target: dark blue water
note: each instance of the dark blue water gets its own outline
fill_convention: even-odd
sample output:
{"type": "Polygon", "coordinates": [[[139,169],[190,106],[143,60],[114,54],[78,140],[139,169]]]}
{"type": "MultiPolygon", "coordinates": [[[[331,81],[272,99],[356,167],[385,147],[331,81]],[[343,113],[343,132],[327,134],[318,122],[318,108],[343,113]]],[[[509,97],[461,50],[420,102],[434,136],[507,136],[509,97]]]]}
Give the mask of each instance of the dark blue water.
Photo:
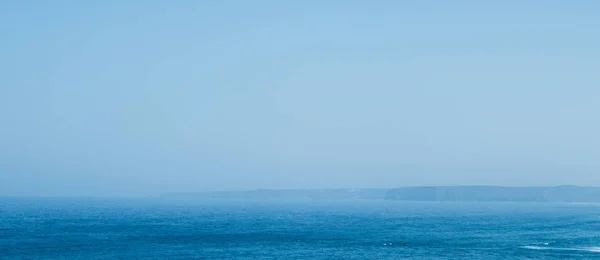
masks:
{"type": "Polygon", "coordinates": [[[592,205],[529,203],[418,203],[383,201],[269,201],[232,201],[228,200],[196,201],[68,199],[0,199],[0,258],[5,259],[556,259],[600,259],[600,206],[592,205]]]}

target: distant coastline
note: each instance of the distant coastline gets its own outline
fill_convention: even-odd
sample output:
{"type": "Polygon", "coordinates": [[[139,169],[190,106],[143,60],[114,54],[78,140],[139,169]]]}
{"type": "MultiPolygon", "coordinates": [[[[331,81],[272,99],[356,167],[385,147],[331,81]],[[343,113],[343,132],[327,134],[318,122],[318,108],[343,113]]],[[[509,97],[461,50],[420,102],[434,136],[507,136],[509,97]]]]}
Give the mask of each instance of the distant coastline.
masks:
{"type": "Polygon", "coordinates": [[[389,189],[263,189],[239,191],[223,191],[180,193],[169,193],[161,195],[162,198],[187,199],[304,199],[352,199],[375,200],[418,201],[505,201],[538,202],[565,202],[588,203],[600,203],[600,187],[591,187],[567,185],[556,186],[524,187],[492,186],[425,186],[405,187],[389,189]]]}

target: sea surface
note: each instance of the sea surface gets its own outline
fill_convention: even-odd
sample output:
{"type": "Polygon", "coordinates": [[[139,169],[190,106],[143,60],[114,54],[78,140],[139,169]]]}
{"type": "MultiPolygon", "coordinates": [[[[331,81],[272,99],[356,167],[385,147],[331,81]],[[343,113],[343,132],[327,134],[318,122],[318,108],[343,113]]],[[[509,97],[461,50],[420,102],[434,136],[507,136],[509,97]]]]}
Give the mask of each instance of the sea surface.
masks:
{"type": "Polygon", "coordinates": [[[489,203],[369,201],[309,201],[191,200],[137,199],[56,199],[0,198],[0,259],[327,259],[600,259],[600,205],[587,204],[529,203],[489,203]]]}

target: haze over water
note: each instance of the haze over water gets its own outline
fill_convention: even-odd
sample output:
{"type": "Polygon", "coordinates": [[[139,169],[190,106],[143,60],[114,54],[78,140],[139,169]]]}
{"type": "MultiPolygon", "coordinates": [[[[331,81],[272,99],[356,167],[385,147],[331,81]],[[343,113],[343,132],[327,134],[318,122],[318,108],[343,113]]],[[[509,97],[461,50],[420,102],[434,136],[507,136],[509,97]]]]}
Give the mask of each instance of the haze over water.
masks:
{"type": "Polygon", "coordinates": [[[107,196],[154,195],[166,192],[268,188],[389,188],[414,185],[460,185],[471,184],[522,185],[599,184],[599,140],[600,89],[598,85],[600,22],[596,14],[600,4],[595,1],[504,1],[496,3],[469,1],[398,2],[394,1],[305,1],[297,2],[261,1],[177,2],[150,1],[142,2],[104,1],[96,3],[66,0],[49,2],[3,1],[0,5],[0,71],[0,196],[107,196]]]}

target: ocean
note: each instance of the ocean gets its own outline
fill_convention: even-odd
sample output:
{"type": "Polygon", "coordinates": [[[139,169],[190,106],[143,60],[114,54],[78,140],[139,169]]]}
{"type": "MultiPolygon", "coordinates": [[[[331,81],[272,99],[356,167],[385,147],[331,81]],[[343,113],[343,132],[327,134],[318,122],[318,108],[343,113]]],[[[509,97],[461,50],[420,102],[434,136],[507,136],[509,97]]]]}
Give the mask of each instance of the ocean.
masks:
{"type": "Polygon", "coordinates": [[[299,200],[291,201],[276,200],[266,201],[240,200],[168,200],[156,198],[142,199],[66,199],[0,198],[0,259],[278,259],[600,259],[600,205],[555,203],[461,202],[408,202],[376,200],[306,201],[299,200]]]}

